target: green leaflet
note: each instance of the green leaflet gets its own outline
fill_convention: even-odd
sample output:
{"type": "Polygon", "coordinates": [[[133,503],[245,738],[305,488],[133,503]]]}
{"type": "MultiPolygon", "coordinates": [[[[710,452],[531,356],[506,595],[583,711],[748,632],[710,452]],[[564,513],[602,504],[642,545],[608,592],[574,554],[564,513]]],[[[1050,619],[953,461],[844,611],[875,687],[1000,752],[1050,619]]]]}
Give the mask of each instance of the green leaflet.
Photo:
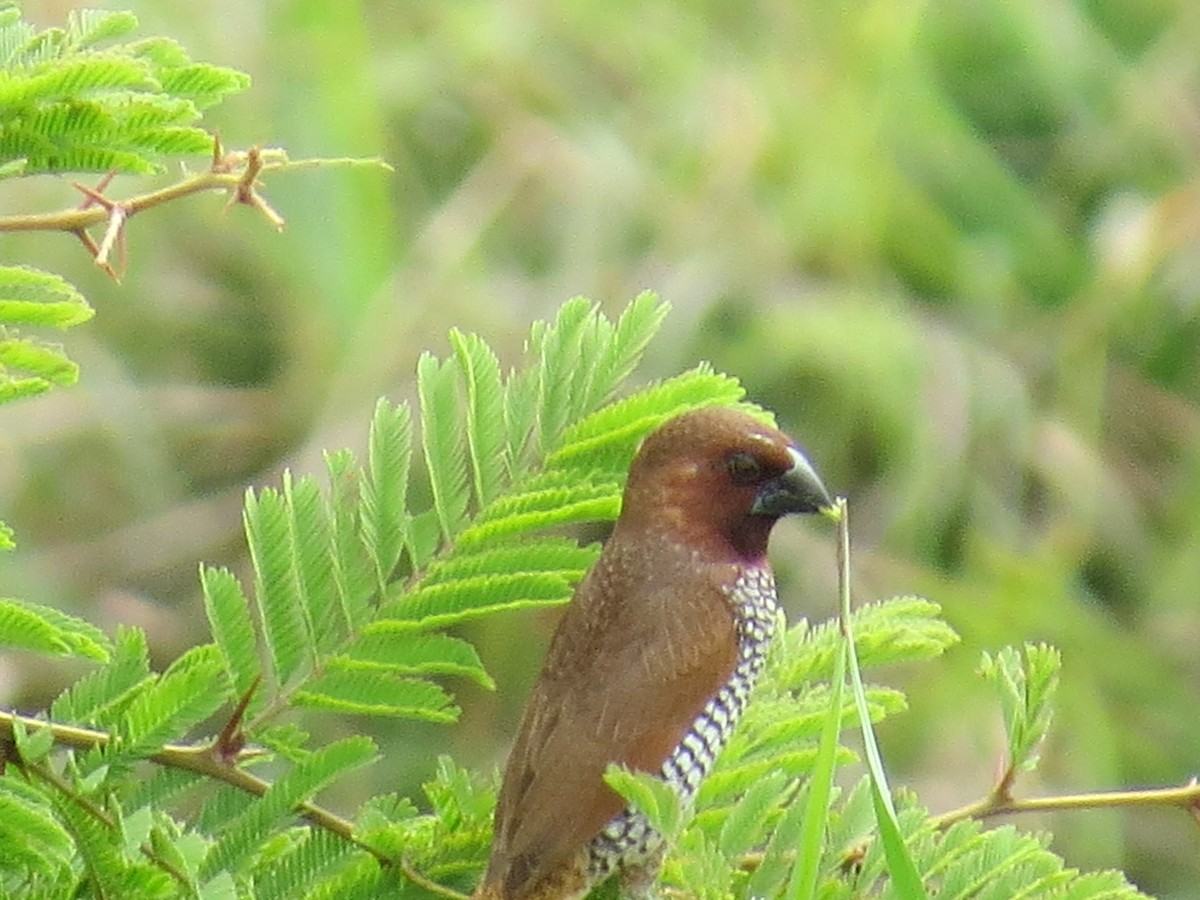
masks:
{"type": "Polygon", "coordinates": [[[206,719],[226,703],[231,693],[220,654],[215,645],[208,644],[191,648],[182,655],[160,676],[145,683],[127,706],[121,719],[117,724],[115,746],[118,752],[135,756],[148,755],[165,743],[187,733],[193,726],[206,719]]]}
{"type": "Polygon", "coordinates": [[[84,676],[62,692],[50,706],[50,717],[52,721],[107,728],[117,720],[140,686],[150,678],[148,655],[144,633],[137,629],[119,627],[108,663],[84,676]]]}
{"type": "Polygon", "coordinates": [[[504,390],[498,359],[480,336],[451,330],[450,337],[466,387],[466,432],[475,501],[478,506],[486,506],[501,490],[508,470],[503,401],[504,390]]]}
{"type": "Polygon", "coordinates": [[[260,841],[281,823],[290,819],[298,805],[312,798],[317,792],[340,776],[372,762],[378,753],[373,742],[366,737],[351,737],[327,745],[296,765],[272,784],[265,794],[251,804],[239,815],[223,824],[218,841],[207,854],[200,872],[202,878],[208,878],[222,870],[235,869],[256,850],[260,841]]]}
{"type": "Polygon", "coordinates": [[[247,493],[244,515],[247,540],[256,575],[255,596],[260,611],[264,640],[270,652],[276,679],[282,685],[293,677],[303,665],[306,669],[312,662],[313,638],[305,619],[305,610],[299,592],[302,586],[296,578],[294,548],[286,495],[269,487],[256,495],[253,491],[247,493]]]}
{"type": "Polygon", "coordinates": [[[162,38],[121,44],[137,27],[137,19],[129,12],[86,11],[71,13],[66,27],[39,31],[20,19],[19,9],[8,8],[0,22],[0,160],[9,174],[75,171],[105,171],[112,168],[124,173],[151,173],[163,170],[165,161],[174,156],[212,153],[213,137],[196,125],[202,110],[249,86],[249,77],[231,69],[191,61],[180,44],[162,38]],[[8,165],[21,160],[19,169],[8,165]]]}
{"type": "Polygon", "coordinates": [[[60,656],[77,656],[103,662],[108,659],[110,644],[102,632],[87,622],[53,608],[7,598],[0,598],[0,646],[60,656]]]}
{"type": "Polygon", "coordinates": [[[228,570],[202,566],[200,574],[204,597],[205,607],[216,644],[220,651],[225,668],[235,693],[240,696],[249,690],[259,676],[260,669],[256,648],[256,640],[248,603],[237,580],[228,570]]]}
{"type": "Polygon", "coordinates": [[[1043,644],[1025,644],[1020,650],[1010,647],[1002,648],[994,658],[985,652],[980,665],[980,673],[997,689],[1009,747],[1009,771],[1013,773],[1035,769],[1037,762],[1037,750],[1049,729],[1053,715],[1053,702],[1058,684],[1061,656],[1057,649],[1043,644]]]}
{"type": "Polygon", "coordinates": [[[344,713],[409,718],[438,722],[451,722],[457,719],[459,711],[451,702],[448,694],[434,683],[401,675],[394,670],[344,659],[331,666],[328,671],[310,680],[295,695],[295,704],[344,713]]]}
{"type": "MultiPolygon", "coordinates": [[[[369,435],[368,468],[360,479],[362,543],[374,565],[378,589],[382,589],[393,575],[408,538],[409,512],[405,509],[412,447],[411,417],[407,407],[392,405],[382,398],[377,404],[369,435]]],[[[347,509],[340,513],[339,525],[348,528],[355,514],[347,509]]],[[[343,532],[340,553],[351,552],[349,534],[343,532]]],[[[348,570],[354,569],[352,560],[345,559],[342,568],[348,570]]],[[[357,625],[360,616],[354,611],[350,616],[357,625]]]]}

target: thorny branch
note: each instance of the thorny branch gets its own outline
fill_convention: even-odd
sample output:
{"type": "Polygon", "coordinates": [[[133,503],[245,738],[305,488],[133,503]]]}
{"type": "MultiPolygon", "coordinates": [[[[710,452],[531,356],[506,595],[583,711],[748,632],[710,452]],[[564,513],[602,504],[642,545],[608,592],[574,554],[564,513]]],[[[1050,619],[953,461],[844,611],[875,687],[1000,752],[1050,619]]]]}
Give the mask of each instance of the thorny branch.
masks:
{"type": "Polygon", "coordinates": [[[120,269],[124,267],[126,230],[129,220],[138,213],[193,194],[210,191],[225,191],[229,196],[228,205],[240,204],[256,209],[277,230],[284,228],[285,220],[263,197],[261,176],[300,169],[335,166],[370,165],[391,169],[379,158],[359,159],[349,158],[290,160],[282,149],[253,147],[246,151],[225,152],[219,139],[214,137],[213,159],[207,171],[187,176],[169,186],[122,200],[113,200],[105,192],[116,172],[107,173],[94,188],[77,182],[73,186],[85,196],[78,206],[54,212],[0,216],[0,232],[59,231],[74,235],[81,241],[97,265],[117,281],[119,277],[110,260],[114,250],[118,253],[120,269]],[[88,229],[105,229],[98,243],[88,229]]]}
{"type": "MultiPolygon", "coordinates": [[[[269,782],[241,768],[239,764],[261,757],[265,751],[254,749],[244,749],[230,755],[211,742],[192,745],[167,744],[146,759],[154,763],[188,771],[220,781],[237,789],[256,796],[262,796],[270,786],[269,782]]],[[[0,712],[0,740],[9,741],[13,740],[14,722],[18,720],[28,734],[49,728],[57,745],[86,750],[106,746],[112,739],[107,732],[56,723],[6,712],[0,712]]],[[[352,823],[315,804],[306,802],[299,805],[296,811],[313,824],[355,844],[375,856],[382,864],[391,865],[395,860],[355,838],[352,823]]]]}

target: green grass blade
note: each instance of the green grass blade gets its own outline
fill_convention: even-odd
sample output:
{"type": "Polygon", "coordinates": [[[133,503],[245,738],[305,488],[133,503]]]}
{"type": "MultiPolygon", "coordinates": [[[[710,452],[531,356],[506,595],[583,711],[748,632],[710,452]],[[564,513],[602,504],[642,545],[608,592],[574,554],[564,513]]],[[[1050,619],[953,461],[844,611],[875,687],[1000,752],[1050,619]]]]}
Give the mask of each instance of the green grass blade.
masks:
{"type": "Polygon", "coordinates": [[[823,724],[818,752],[811,776],[805,813],[798,846],[798,856],[786,894],[788,900],[811,900],[816,894],[820,869],[822,845],[833,792],[833,781],[836,768],[839,735],[841,728],[843,697],[847,654],[844,644],[836,659],[829,706],[823,724]]]}
{"type": "Polygon", "coordinates": [[[845,498],[839,498],[837,505],[839,517],[839,539],[838,552],[841,593],[841,619],[844,653],[848,660],[854,700],[863,737],[865,754],[869,769],[873,803],[893,888],[900,900],[926,900],[927,896],[920,876],[905,845],[895,811],[870,717],[870,711],[855,650],[850,607],[849,577],[850,571],[849,517],[845,498]]]}

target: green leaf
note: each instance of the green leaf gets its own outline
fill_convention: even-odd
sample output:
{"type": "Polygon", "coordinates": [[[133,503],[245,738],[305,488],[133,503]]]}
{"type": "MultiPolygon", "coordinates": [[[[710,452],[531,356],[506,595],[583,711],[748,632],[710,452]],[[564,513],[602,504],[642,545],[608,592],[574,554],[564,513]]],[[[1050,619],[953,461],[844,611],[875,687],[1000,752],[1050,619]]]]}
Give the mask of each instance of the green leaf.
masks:
{"type": "Polygon", "coordinates": [[[1043,644],[1025,644],[1020,651],[1010,647],[1003,648],[995,658],[984,652],[979,671],[996,689],[1000,700],[1009,747],[1009,770],[1013,772],[1033,770],[1038,762],[1037,749],[1047,734],[1053,717],[1053,706],[1061,663],[1061,655],[1056,648],[1043,644]]]}
{"type": "Polygon", "coordinates": [[[402,676],[369,664],[357,665],[343,660],[338,666],[306,683],[304,689],[296,692],[294,701],[297,705],[322,708],[343,713],[412,718],[438,722],[451,722],[457,719],[459,712],[443,689],[431,682],[402,676]]]}
{"type": "Polygon", "coordinates": [[[267,835],[294,816],[297,806],[310,800],[314,795],[340,777],[375,760],[378,748],[366,737],[357,736],[340,740],[323,747],[282,775],[261,797],[235,818],[223,824],[220,839],[213,845],[200,870],[200,880],[206,880],[221,871],[236,872],[257,849],[267,835]]]}
{"type": "Polygon", "coordinates": [[[466,641],[446,635],[414,632],[409,624],[383,620],[367,626],[360,638],[349,646],[345,654],[330,658],[326,663],[327,670],[332,671],[344,666],[360,669],[374,667],[404,675],[451,675],[469,678],[485,688],[494,689],[494,684],[485,671],[474,647],[466,641]]]}
{"type": "Polygon", "coordinates": [[[458,406],[458,366],[451,360],[441,362],[426,352],[418,361],[418,393],[420,398],[423,450],[436,512],[443,536],[448,542],[458,534],[466,520],[469,492],[466,470],[465,449],[458,406]]]}
{"type": "Polygon", "coordinates": [[[737,857],[749,852],[763,842],[764,833],[786,801],[793,795],[796,782],[782,771],[772,771],[755,781],[732,808],[722,824],[719,837],[719,849],[729,858],[737,857]]]}
{"type": "Polygon", "coordinates": [[[459,536],[457,546],[472,551],[502,539],[572,523],[615,520],[620,508],[621,487],[616,481],[593,481],[576,473],[545,472],[504,494],[486,508],[459,536]]]}
{"type": "Polygon", "coordinates": [[[385,604],[381,611],[381,618],[410,623],[413,628],[440,628],[499,611],[557,604],[570,599],[573,584],[557,573],[529,572],[515,572],[510,574],[499,574],[462,578],[452,582],[424,585],[385,604]]]}
{"type": "MultiPolygon", "coordinates": [[[[606,340],[589,355],[587,391],[581,402],[582,409],[588,413],[610,399],[615,390],[632,374],[650,341],[661,327],[670,309],[670,304],[662,301],[652,292],[647,291],[638,295],[624,310],[606,340]]],[[[602,323],[604,317],[598,316],[602,323]]]]}
{"type": "Polygon", "coordinates": [[[107,661],[110,647],[108,640],[95,626],[52,608],[8,598],[0,598],[0,645],[51,655],[66,656],[78,656],[102,662],[107,661]]]}
{"type": "Polygon", "coordinates": [[[584,341],[597,319],[598,312],[592,301],[577,296],[561,306],[553,323],[535,322],[531,335],[530,345],[538,357],[537,381],[539,398],[537,418],[539,430],[539,446],[544,452],[555,445],[563,428],[581,412],[580,396],[587,379],[587,367],[584,363],[584,341]]]}
{"type": "Polygon", "coordinates": [[[47,756],[53,747],[54,741],[54,735],[49,727],[36,727],[31,735],[28,731],[25,724],[21,718],[14,716],[11,720],[13,738],[19,757],[23,764],[34,764],[39,762],[47,756]]]}
{"type": "MultiPolygon", "coordinates": [[[[920,597],[902,596],[858,607],[851,615],[857,657],[865,669],[892,663],[937,658],[960,639],[941,616],[939,605],[920,597]]],[[[797,689],[814,680],[829,677],[841,639],[836,620],[808,630],[790,628],[783,638],[785,661],[773,676],[781,687],[797,689]]]]}
{"type": "Polygon", "coordinates": [[[315,657],[328,651],[341,642],[346,632],[340,627],[339,605],[334,602],[335,588],[330,554],[332,542],[327,506],[314,479],[306,476],[296,480],[285,470],[283,477],[283,493],[289,521],[292,578],[303,613],[306,628],[312,639],[315,657]]]}
{"type": "Polygon", "coordinates": [[[48,872],[68,866],[72,860],[74,845],[70,835],[57,820],[44,797],[34,788],[14,779],[0,779],[0,869],[7,871],[24,870],[48,872]]]}
{"type": "Polygon", "coordinates": [[[57,275],[22,266],[1,266],[0,271],[0,324],[23,325],[64,328],[78,324],[91,319],[95,312],[75,288],[57,275]]]}
{"type": "Polygon", "coordinates": [[[0,339],[0,380],[10,378],[25,380],[20,376],[8,376],[5,370],[12,369],[21,370],[36,379],[49,385],[67,386],[75,383],[78,378],[78,366],[66,357],[60,350],[28,339],[11,337],[0,339]]]}
{"type": "Polygon", "coordinates": [[[546,459],[550,468],[581,465],[623,477],[642,438],[668,419],[689,409],[704,405],[733,405],[744,397],[744,390],[736,379],[715,373],[705,364],[683,374],[651,386],[625,399],[609,405],[566,428],[546,459]]]}
{"type": "Polygon", "coordinates": [[[373,613],[372,597],[376,588],[378,571],[369,558],[364,539],[360,539],[360,515],[359,502],[362,474],[349,450],[326,455],[326,462],[330,483],[328,506],[331,546],[330,550],[332,574],[344,622],[344,630],[349,633],[357,632],[373,613]]]}
{"type": "Polygon", "coordinates": [[[836,768],[838,739],[842,721],[842,699],[849,644],[843,644],[843,650],[836,658],[829,709],[824,720],[818,752],[809,783],[797,848],[797,859],[789,881],[786,896],[791,900],[811,900],[816,894],[824,830],[834,790],[833,781],[836,768]]]}
{"type": "Polygon", "coordinates": [[[606,783],[629,802],[631,806],[645,815],[651,827],[665,838],[669,845],[677,839],[686,821],[688,811],[682,805],[679,793],[662,779],[644,771],[634,771],[616,764],[609,764],[603,776],[606,783]]]}
{"type": "Polygon", "coordinates": [[[424,587],[451,582],[470,577],[498,575],[520,572],[554,573],[572,583],[577,582],[595,561],[599,554],[599,545],[581,545],[573,541],[557,537],[533,537],[494,545],[482,550],[462,550],[462,541],[457,552],[431,565],[421,583],[424,587]]]}
{"type": "Polygon", "coordinates": [[[82,677],[58,696],[50,707],[50,720],[104,728],[114,723],[134,696],[148,681],[150,674],[145,636],[142,630],[121,626],[117,632],[109,663],[101,668],[82,677]]]}
{"type": "Polygon", "coordinates": [[[268,488],[257,494],[248,490],[244,510],[245,529],[256,576],[256,598],[263,624],[263,635],[272,659],[277,680],[281,684],[286,683],[300,668],[311,664],[314,652],[313,641],[305,619],[305,611],[298,599],[298,588],[293,567],[290,514],[283,495],[278,491],[268,488]]]}
{"type": "Polygon", "coordinates": [[[200,573],[205,606],[216,645],[220,650],[225,669],[236,695],[243,696],[260,676],[260,662],[257,654],[256,639],[248,602],[237,579],[228,570],[201,565],[200,573]]]}
{"type": "Polygon", "coordinates": [[[452,330],[449,337],[465,382],[467,396],[466,419],[466,433],[476,500],[480,506],[487,505],[500,491],[504,474],[509,469],[505,442],[504,393],[498,360],[492,350],[479,336],[452,330]]]}
{"type": "Polygon", "coordinates": [[[307,896],[314,885],[321,881],[330,873],[340,868],[348,853],[354,852],[353,845],[327,831],[319,829],[306,829],[293,846],[272,860],[269,865],[259,867],[254,876],[254,900],[282,900],[307,896]]]}
{"type": "Polygon", "coordinates": [[[139,756],[155,752],[165,743],[184,734],[192,727],[215,713],[230,698],[230,685],[226,678],[224,662],[216,645],[208,644],[191,648],[178,658],[156,681],[137,693],[126,710],[118,728],[119,741],[114,741],[113,747],[119,752],[139,756]]]}
{"type": "MultiPolygon", "coordinates": [[[[412,449],[411,415],[406,405],[394,406],[381,398],[376,406],[369,439],[368,475],[361,483],[361,507],[363,540],[374,564],[379,592],[383,591],[391,578],[408,538],[407,488],[412,449]]],[[[344,536],[341,543],[344,548],[347,540],[344,536]]]]}

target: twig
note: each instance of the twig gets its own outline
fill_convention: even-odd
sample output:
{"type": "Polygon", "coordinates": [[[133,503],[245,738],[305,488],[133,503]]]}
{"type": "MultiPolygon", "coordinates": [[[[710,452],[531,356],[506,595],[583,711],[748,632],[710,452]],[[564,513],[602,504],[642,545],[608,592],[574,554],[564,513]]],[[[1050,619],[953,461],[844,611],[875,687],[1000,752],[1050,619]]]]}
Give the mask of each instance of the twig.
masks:
{"type": "Polygon", "coordinates": [[[933,825],[943,829],[958,821],[969,818],[981,819],[1001,814],[1112,808],[1136,806],[1173,806],[1185,809],[1200,822],[1200,782],[1194,777],[1181,787],[1137,790],[1120,790],[1019,799],[994,793],[978,801],[932,818],[933,825]]]}
{"type": "MultiPolygon", "coordinates": [[[[242,750],[226,762],[211,742],[197,745],[183,745],[169,744],[146,758],[153,763],[196,773],[220,781],[237,789],[256,796],[263,796],[272,785],[237,765],[264,755],[264,751],[253,749],[242,750]]],[[[57,744],[78,749],[92,749],[108,745],[112,740],[110,735],[101,731],[54,723],[13,713],[0,713],[0,738],[13,738],[13,721],[19,721],[29,734],[41,729],[49,729],[57,744]]],[[[394,865],[396,860],[355,837],[353,823],[314,803],[306,802],[298,805],[297,812],[314,825],[332,833],[368,852],[384,866],[394,865]]]]}
{"type": "Polygon", "coordinates": [[[114,173],[109,173],[94,188],[80,184],[74,186],[86,196],[78,206],[52,212],[0,216],[0,232],[57,231],[72,234],[80,240],[96,262],[115,278],[115,274],[107,259],[113,247],[122,249],[128,220],[138,213],[193,194],[210,191],[226,191],[230,196],[230,202],[250,206],[262,215],[277,229],[284,227],[284,220],[260,194],[261,176],[310,168],[370,165],[390,170],[390,166],[378,158],[344,158],[289,160],[282,149],[254,147],[247,151],[224,153],[218,138],[214,140],[213,161],[208,171],[186,177],[171,185],[120,201],[111,200],[104,193],[114,173]],[[105,225],[104,239],[98,245],[87,230],[105,225]]]}

